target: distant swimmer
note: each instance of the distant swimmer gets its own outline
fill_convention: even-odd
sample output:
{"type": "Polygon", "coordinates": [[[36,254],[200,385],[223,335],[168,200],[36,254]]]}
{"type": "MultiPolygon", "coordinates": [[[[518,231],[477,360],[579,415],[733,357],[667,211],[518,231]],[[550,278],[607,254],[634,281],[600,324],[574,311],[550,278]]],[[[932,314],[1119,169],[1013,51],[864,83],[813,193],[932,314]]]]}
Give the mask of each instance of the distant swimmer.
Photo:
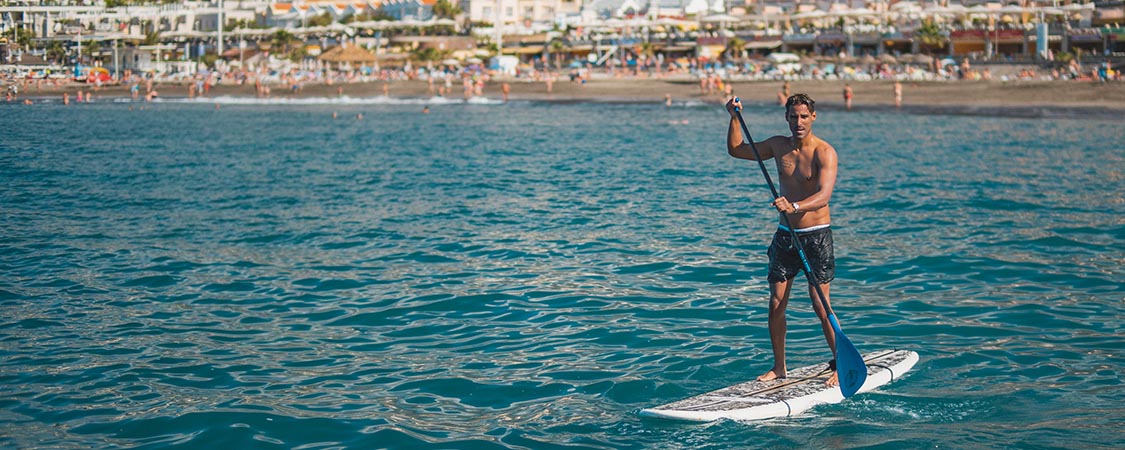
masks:
{"type": "MultiPolygon", "coordinates": [[[[799,93],[787,98],[785,114],[791,135],[771,137],[755,144],[762,160],[774,159],[778,173],[779,197],[771,204],[783,217],[768,249],[768,279],[770,291],[768,325],[774,360],[773,367],[757,379],[763,381],[786,377],[785,341],[787,328],[785,314],[794,278],[802,272],[803,264],[794,244],[789,227],[793,227],[804,250],[815,279],[824,294],[823,304],[818,301],[816,291],[810,281],[808,291],[827,343],[835,357],[836,351],[836,336],[828,317],[830,284],[834,277],[835,262],[829,210],[829,204],[837,176],[837,153],[833,146],[813,134],[812,127],[816,119],[815,102],[808,95],[799,93]]],[[[753,148],[745,142],[737,117],[736,109],[741,110],[742,104],[732,97],[725,105],[730,116],[727,140],[728,153],[735,158],[757,161],[753,148]]],[[[827,385],[838,385],[837,375],[833,372],[827,385]]]]}
{"type": "Polygon", "coordinates": [[[422,111],[423,114],[429,114],[430,112],[430,108],[429,110],[428,106],[424,106],[424,107],[422,111]]]}
{"type": "Polygon", "coordinates": [[[902,85],[900,81],[896,80],[894,84],[894,90],[893,88],[894,96],[894,101],[896,108],[901,107],[902,101],[902,97],[903,89],[902,85]]]}
{"type": "Polygon", "coordinates": [[[672,106],[672,98],[671,94],[665,94],[665,106],[669,106],[668,107],[672,106]]]}

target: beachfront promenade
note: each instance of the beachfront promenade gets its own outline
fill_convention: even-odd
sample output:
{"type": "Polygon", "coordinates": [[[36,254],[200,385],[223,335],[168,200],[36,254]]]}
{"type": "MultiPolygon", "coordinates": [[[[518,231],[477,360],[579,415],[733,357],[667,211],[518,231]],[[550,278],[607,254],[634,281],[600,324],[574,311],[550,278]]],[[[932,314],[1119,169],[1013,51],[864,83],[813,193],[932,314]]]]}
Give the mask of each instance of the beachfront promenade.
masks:
{"type": "Polygon", "coordinates": [[[120,1],[107,3],[4,1],[0,4],[0,63],[9,71],[39,71],[79,66],[104,67],[115,80],[130,72],[164,78],[183,77],[210,70],[229,71],[234,65],[244,70],[282,72],[292,69],[320,70],[327,66],[357,68],[401,67],[409,62],[430,64],[452,60],[465,65],[503,53],[527,64],[627,65],[642,60],[679,61],[686,58],[722,63],[779,53],[795,53],[807,58],[836,58],[847,64],[866,57],[893,60],[925,58],[1051,64],[1077,59],[1084,64],[1125,56],[1125,10],[1119,2],[1028,1],[1012,3],[966,0],[944,4],[911,1],[813,2],[794,4],[778,0],[750,4],[682,1],[656,7],[640,5],[632,0],[617,2],[576,2],[563,11],[546,7],[546,0],[533,0],[532,16],[490,15],[479,3],[439,2],[447,7],[420,2],[415,9],[397,7],[395,2],[358,1],[346,4],[321,0],[301,0],[285,3],[262,1],[207,1],[152,6],[143,1],[120,1]],[[351,46],[346,55],[330,54],[338,48],[351,46]],[[541,14],[540,5],[555,15],[541,14]]]}
{"type": "MultiPolygon", "coordinates": [[[[768,3],[753,11],[741,6],[727,11],[660,10],[634,16],[626,10],[609,11],[609,17],[570,14],[557,24],[503,22],[499,29],[472,19],[472,10],[453,20],[429,13],[427,20],[387,17],[387,9],[355,10],[349,15],[324,9],[317,21],[284,21],[273,6],[264,17],[229,8],[236,3],[190,2],[180,5],[126,9],[80,7],[62,22],[50,18],[60,7],[24,8],[19,22],[11,20],[20,8],[3,6],[10,38],[3,48],[0,74],[9,102],[29,97],[128,96],[137,99],[211,97],[217,92],[260,98],[357,95],[462,98],[491,95],[509,84],[515,98],[564,97],[634,99],[673,97],[709,101],[731,92],[738,83],[805,83],[842,89],[843,84],[856,83],[857,103],[863,104],[864,84],[907,83],[906,103],[920,103],[922,86],[958,85],[960,91],[972,92],[969,82],[1001,89],[1020,84],[1070,92],[1058,100],[1071,103],[1087,99],[1103,103],[1114,95],[1085,96],[1071,85],[1120,84],[1116,61],[1125,29],[1101,23],[1113,16],[1093,3],[932,5],[901,0],[849,7],[839,3],[811,4],[793,8],[768,3]],[[53,31],[39,38],[22,33],[28,23],[53,31]],[[162,14],[175,19],[190,13],[194,20],[151,20],[162,14]],[[603,85],[615,85],[619,91],[591,94],[603,85]],[[368,20],[378,12],[384,20],[368,20]],[[224,21],[239,17],[224,29],[224,21]]],[[[305,14],[321,14],[322,2],[302,2],[305,14]]],[[[953,96],[971,105],[979,96],[953,96]]]]}

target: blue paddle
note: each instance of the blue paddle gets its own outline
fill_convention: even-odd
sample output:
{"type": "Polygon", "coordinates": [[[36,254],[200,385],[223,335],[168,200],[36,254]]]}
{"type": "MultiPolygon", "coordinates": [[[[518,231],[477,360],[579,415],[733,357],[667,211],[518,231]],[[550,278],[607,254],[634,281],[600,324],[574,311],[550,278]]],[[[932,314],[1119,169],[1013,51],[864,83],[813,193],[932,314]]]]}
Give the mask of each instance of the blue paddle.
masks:
{"type": "MultiPolygon", "coordinates": [[[[843,332],[812,270],[794,227],[790,225],[786,214],[781,214],[781,220],[790,233],[803,265],[803,270],[809,283],[814,287],[820,303],[828,315],[828,319],[836,337],[836,352],[835,359],[840,389],[845,398],[852,396],[861,388],[867,377],[867,367],[859,351],[843,332]]],[[[774,199],[780,198],[777,191],[741,114],[740,109],[736,108],[735,113],[744,134],[744,139],[749,143],[774,199]]],[[[736,96],[735,101],[739,101],[736,96]]]]}

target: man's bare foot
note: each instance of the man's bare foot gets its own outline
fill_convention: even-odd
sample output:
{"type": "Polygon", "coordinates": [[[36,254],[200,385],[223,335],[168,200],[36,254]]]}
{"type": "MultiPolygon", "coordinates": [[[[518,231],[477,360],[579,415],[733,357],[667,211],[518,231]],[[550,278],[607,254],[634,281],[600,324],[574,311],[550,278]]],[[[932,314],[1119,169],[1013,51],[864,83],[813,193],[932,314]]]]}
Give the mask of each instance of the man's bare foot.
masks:
{"type": "Polygon", "coordinates": [[[777,379],[782,379],[786,378],[786,371],[783,369],[779,369],[775,368],[762,375],[757,378],[757,381],[769,381],[777,379]]]}
{"type": "Polygon", "coordinates": [[[831,375],[827,381],[826,382],[826,386],[832,387],[840,385],[839,384],[838,379],[838,375],[836,371],[833,371],[831,375]]]}

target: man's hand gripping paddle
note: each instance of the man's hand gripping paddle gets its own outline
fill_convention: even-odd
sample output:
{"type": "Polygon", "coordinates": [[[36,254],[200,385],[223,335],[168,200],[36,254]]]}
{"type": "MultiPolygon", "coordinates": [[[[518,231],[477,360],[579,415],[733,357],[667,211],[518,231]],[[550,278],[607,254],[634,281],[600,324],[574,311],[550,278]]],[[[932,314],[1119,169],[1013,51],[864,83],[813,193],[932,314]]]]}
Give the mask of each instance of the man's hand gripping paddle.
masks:
{"type": "MultiPolygon", "coordinates": [[[[781,220],[790,233],[803,265],[803,270],[808,281],[814,288],[820,303],[828,315],[828,319],[835,334],[836,340],[836,353],[835,358],[839,384],[842,394],[846,398],[851,396],[858,392],[868,377],[866,365],[859,351],[843,332],[812,270],[794,227],[790,225],[786,214],[781,214],[781,220]]],[[[774,199],[780,198],[775,187],[738,107],[735,107],[735,115],[739,122],[744,135],[744,140],[749,143],[774,199]]],[[[740,102],[736,96],[735,102],[740,102]]]]}

